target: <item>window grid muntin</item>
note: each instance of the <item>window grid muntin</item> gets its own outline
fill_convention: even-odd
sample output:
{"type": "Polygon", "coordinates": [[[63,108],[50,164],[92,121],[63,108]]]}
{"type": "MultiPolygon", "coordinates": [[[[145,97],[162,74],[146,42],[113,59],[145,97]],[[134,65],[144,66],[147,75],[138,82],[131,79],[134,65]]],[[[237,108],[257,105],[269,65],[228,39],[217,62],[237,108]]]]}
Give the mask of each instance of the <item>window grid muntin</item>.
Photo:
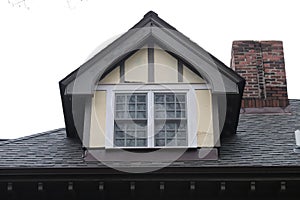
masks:
{"type": "Polygon", "coordinates": [[[115,108],[114,131],[114,146],[121,147],[147,147],[147,124],[148,120],[147,111],[147,93],[116,93],[115,96],[115,108]],[[144,136],[140,136],[141,133],[144,136]],[[140,124],[144,123],[144,125],[140,124]]]}
{"type": "MultiPolygon", "coordinates": [[[[154,148],[157,147],[161,148],[162,147],[181,147],[190,146],[188,138],[191,137],[187,134],[189,134],[187,130],[190,125],[191,124],[188,124],[187,116],[188,116],[190,112],[187,112],[188,110],[189,103],[187,102],[188,96],[189,95],[188,90],[186,91],[180,89],[175,92],[176,93],[167,91],[159,90],[140,90],[139,93],[133,93],[129,90],[117,91],[114,94],[114,99],[116,99],[116,95],[120,94],[125,95],[123,94],[128,94],[129,96],[133,94],[138,94],[142,93],[145,95],[146,93],[146,98],[147,106],[146,104],[147,120],[147,133],[148,137],[145,146],[119,146],[124,148],[128,147],[133,148],[150,147],[154,148]],[[155,103],[154,94],[163,94],[161,93],[170,94],[184,95],[184,100],[179,102],[177,101],[177,107],[176,110],[180,112],[180,109],[185,112],[182,118],[177,117],[177,120],[176,118],[168,119],[165,121],[170,121],[175,120],[180,121],[181,119],[185,123],[181,122],[181,124],[185,124],[185,128],[181,130],[176,127],[177,131],[176,134],[179,137],[175,138],[176,145],[173,141],[173,145],[171,145],[159,146],[155,145],[155,137],[156,133],[154,124],[156,119],[155,118],[155,109],[148,110],[148,106],[154,108],[155,103]],[[180,144],[180,139],[184,140],[184,142],[180,144]],[[181,108],[177,109],[179,106],[181,108]],[[183,102],[180,104],[178,103],[183,102]]],[[[165,140],[170,139],[171,141],[171,138],[165,138],[165,140]]],[[[135,119],[134,121],[139,121],[139,119],[135,119]]],[[[125,121],[128,120],[132,120],[130,119],[124,119],[125,121]]],[[[164,117],[163,119],[159,119],[161,120],[165,120],[164,117]]],[[[114,145],[116,147],[120,147],[115,145],[114,145]]],[[[174,108],[173,113],[175,109],[175,108],[174,108]]]]}
{"type": "Polygon", "coordinates": [[[141,121],[133,123],[129,123],[124,120],[125,121],[121,122],[116,123],[115,121],[115,128],[114,126],[115,132],[115,137],[114,141],[115,146],[122,147],[147,147],[147,123],[141,122],[141,121]],[[144,125],[140,124],[144,123],[144,125]],[[122,126],[124,127],[119,127],[122,126]]]}
{"type": "Polygon", "coordinates": [[[155,114],[154,119],[155,135],[155,139],[154,146],[187,146],[187,121],[186,104],[187,100],[186,93],[154,93],[154,104],[155,114]],[[156,128],[159,123],[164,124],[160,128],[156,128]],[[163,116],[158,113],[163,113],[163,116]],[[169,129],[168,126],[173,126],[169,129]],[[184,134],[184,136],[181,135],[184,134]],[[169,114],[172,113],[174,114],[169,114]]]}
{"type": "Polygon", "coordinates": [[[119,120],[120,119],[126,119],[143,120],[147,120],[147,94],[145,93],[132,93],[134,94],[126,93],[118,93],[117,95],[116,93],[115,108],[115,119],[119,120]],[[123,99],[123,103],[121,100],[121,102],[118,100],[123,99]],[[142,101],[140,100],[145,99],[142,101]]]}

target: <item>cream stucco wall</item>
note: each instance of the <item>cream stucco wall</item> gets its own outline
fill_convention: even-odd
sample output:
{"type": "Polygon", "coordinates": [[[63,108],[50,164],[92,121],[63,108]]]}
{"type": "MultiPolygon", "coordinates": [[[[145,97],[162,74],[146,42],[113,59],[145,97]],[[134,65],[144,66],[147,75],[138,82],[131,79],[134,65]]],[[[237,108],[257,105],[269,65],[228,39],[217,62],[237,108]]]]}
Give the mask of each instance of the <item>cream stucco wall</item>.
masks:
{"type": "Polygon", "coordinates": [[[214,147],[214,140],[213,127],[212,106],[212,98],[210,90],[196,90],[195,93],[196,93],[197,101],[197,119],[198,123],[197,134],[197,141],[198,147],[214,147]]]}
{"type": "Polygon", "coordinates": [[[91,120],[90,132],[89,143],[89,147],[104,147],[105,145],[106,124],[106,91],[96,91],[94,96],[92,99],[91,120]]]}
{"type": "Polygon", "coordinates": [[[134,54],[125,61],[125,82],[135,82],[146,83],[148,80],[148,50],[146,49],[141,49],[134,54]]]}
{"type": "MultiPolygon", "coordinates": [[[[214,145],[213,110],[212,95],[210,90],[195,90],[197,108],[192,108],[197,112],[196,119],[193,124],[197,123],[197,147],[214,147],[214,145]]],[[[89,142],[89,147],[105,147],[105,136],[108,130],[106,126],[106,115],[107,95],[107,91],[96,91],[92,101],[91,118],[89,142]]],[[[156,47],[154,51],[154,77],[155,83],[175,83],[182,84],[178,82],[178,77],[177,60],[165,51],[156,47]]],[[[147,49],[141,49],[125,61],[125,82],[131,82],[148,83],[148,53],[147,49]]],[[[183,65],[183,83],[206,83],[203,79],[197,75],[187,67],[183,65]]],[[[118,66],[99,82],[99,84],[116,84],[120,83],[120,67],[118,66]]]]}
{"type": "Polygon", "coordinates": [[[119,66],[114,69],[102,79],[99,83],[100,84],[115,84],[120,83],[120,68],[119,66]]]}
{"type": "MultiPolygon", "coordinates": [[[[178,74],[177,59],[172,56],[165,51],[161,49],[157,46],[155,46],[154,53],[154,83],[178,83],[178,74]]],[[[147,48],[143,48],[134,54],[125,61],[125,82],[129,82],[146,83],[148,82],[148,52],[147,48]]],[[[184,65],[183,68],[183,83],[205,83],[205,80],[204,80],[184,65]]],[[[116,84],[120,83],[120,67],[118,66],[103,78],[98,84],[116,84]]]]}
{"type": "Polygon", "coordinates": [[[205,83],[205,81],[191,70],[187,67],[184,64],[183,69],[183,82],[186,83],[205,83]]]}
{"type": "Polygon", "coordinates": [[[177,83],[178,81],[178,77],[177,60],[165,51],[161,49],[157,48],[155,48],[154,51],[154,79],[155,83],[177,83]]]}

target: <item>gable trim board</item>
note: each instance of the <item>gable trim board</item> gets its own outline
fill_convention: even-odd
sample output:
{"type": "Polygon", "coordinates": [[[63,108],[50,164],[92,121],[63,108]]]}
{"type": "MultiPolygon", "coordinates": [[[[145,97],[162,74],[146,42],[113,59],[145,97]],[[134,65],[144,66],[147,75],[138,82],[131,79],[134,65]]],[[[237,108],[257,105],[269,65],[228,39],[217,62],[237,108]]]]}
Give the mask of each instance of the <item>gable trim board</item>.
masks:
{"type": "Polygon", "coordinates": [[[240,107],[241,94],[243,90],[245,80],[221,62],[175,29],[169,29],[171,26],[154,14],[146,15],[138,24],[109,45],[60,82],[60,87],[63,105],[64,114],[68,136],[82,138],[83,123],[84,119],[77,116],[79,120],[74,120],[74,114],[80,105],[85,105],[85,99],[91,98],[95,90],[98,81],[107,70],[114,66],[126,57],[149,43],[155,43],[168,52],[172,53],[185,63],[192,67],[211,85],[213,94],[219,94],[228,95],[235,100],[236,104],[229,104],[228,101],[218,101],[226,106],[230,106],[232,110],[237,112],[233,113],[232,122],[225,121],[224,128],[233,124],[234,128],[230,127],[233,135],[236,131],[240,107]]]}
{"type": "MultiPolygon", "coordinates": [[[[229,68],[223,65],[222,68],[218,68],[216,64],[209,54],[203,56],[204,52],[199,54],[185,44],[184,45],[179,42],[177,38],[173,38],[163,30],[156,27],[146,27],[133,32],[130,38],[119,45],[118,48],[113,49],[110,53],[100,57],[101,52],[92,58],[98,57],[96,61],[91,65],[87,65],[89,61],[81,67],[77,74],[77,77],[68,84],[65,91],[65,94],[80,95],[85,95],[92,94],[94,90],[93,89],[104,72],[117,60],[123,57],[122,55],[128,54],[130,52],[140,49],[138,46],[145,44],[143,41],[147,40],[150,36],[160,43],[164,44],[164,50],[172,52],[189,63],[203,76],[206,81],[212,85],[212,93],[226,93],[239,94],[238,83],[244,81],[240,76],[238,81],[233,75],[239,76],[233,71],[230,75],[227,73],[222,73],[226,70],[220,70],[223,68],[229,68]]],[[[131,33],[131,29],[126,33],[131,33]]]]}

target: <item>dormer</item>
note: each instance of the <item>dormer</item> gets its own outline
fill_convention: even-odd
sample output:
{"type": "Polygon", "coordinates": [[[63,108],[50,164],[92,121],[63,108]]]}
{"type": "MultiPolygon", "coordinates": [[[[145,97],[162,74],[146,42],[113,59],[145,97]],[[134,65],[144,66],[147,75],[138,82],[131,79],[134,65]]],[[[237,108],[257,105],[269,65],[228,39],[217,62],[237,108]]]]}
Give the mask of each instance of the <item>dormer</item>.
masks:
{"type": "Polygon", "coordinates": [[[67,136],[80,138],[84,147],[88,149],[100,149],[107,151],[118,149],[138,150],[161,149],[196,149],[207,148],[216,150],[221,146],[220,137],[236,133],[245,81],[239,75],[178,31],[151,11],[145,15],[143,19],[128,31],[110,44],[60,82],[60,87],[66,127],[67,136]]]}

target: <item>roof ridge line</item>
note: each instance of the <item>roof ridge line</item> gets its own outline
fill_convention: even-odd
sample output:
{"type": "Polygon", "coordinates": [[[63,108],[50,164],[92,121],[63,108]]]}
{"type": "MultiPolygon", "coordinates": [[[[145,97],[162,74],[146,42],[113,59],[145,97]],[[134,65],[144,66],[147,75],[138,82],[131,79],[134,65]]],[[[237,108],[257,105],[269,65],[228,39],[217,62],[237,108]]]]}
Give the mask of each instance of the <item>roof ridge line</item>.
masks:
{"type": "Polygon", "coordinates": [[[56,128],[58,129],[54,129],[49,131],[37,133],[31,135],[20,137],[21,138],[10,139],[0,142],[0,146],[1,146],[12,143],[16,142],[30,139],[41,136],[48,134],[50,134],[63,130],[65,130],[65,128],[56,128]]]}

